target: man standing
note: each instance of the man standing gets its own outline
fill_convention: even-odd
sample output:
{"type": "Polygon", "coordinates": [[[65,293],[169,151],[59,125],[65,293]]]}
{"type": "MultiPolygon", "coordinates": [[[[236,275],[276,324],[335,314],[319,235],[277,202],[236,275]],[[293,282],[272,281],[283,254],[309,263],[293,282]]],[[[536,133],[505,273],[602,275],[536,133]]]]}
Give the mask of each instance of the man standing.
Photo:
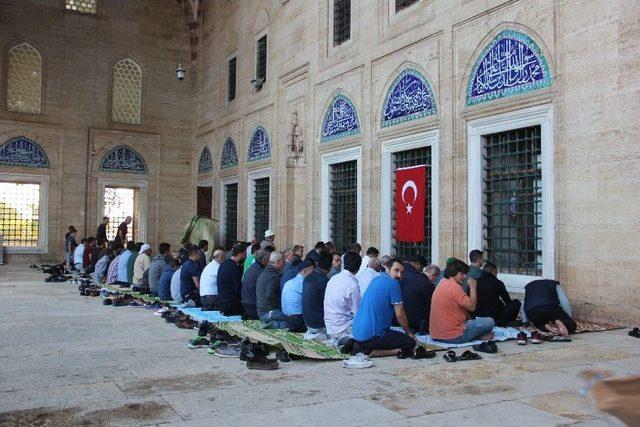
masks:
{"type": "Polygon", "coordinates": [[[326,251],[319,254],[317,268],[310,274],[305,277],[303,281],[302,298],[302,312],[308,335],[313,334],[311,338],[319,334],[323,334],[326,340],[326,329],[324,321],[324,298],[328,279],[327,274],[330,272],[333,255],[326,251]]]}
{"type": "Polygon", "coordinates": [[[127,240],[128,229],[128,225],[132,222],[132,218],[131,216],[127,216],[123,222],[118,226],[117,232],[115,240],[118,241],[123,244],[126,244],[127,240]]]}
{"type": "Polygon", "coordinates": [[[270,252],[265,249],[258,249],[254,254],[254,263],[245,271],[242,281],[241,301],[243,306],[245,318],[254,320],[258,320],[256,292],[256,285],[258,277],[265,268],[269,261],[270,252]]]}
{"type": "Polygon", "coordinates": [[[340,254],[336,252],[332,252],[332,264],[331,269],[328,275],[327,275],[329,279],[340,272],[342,269],[342,259],[340,254]]]}
{"type": "Polygon", "coordinates": [[[359,269],[362,260],[359,254],[355,252],[349,251],[344,256],[344,269],[328,281],[325,293],[324,304],[324,319],[327,332],[330,338],[339,339],[345,336],[351,336],[353,320],[358,308],[360,301],[360,292],[357,280],[354,275],[359,269]]]}
{"type": "Polygon", "coordinates": [[[325,250],[325,243],[322,241],[318,241],[312,250],[307,254],[307,258],[313,259],[314,263],[317,263],[318,259],[320,253],[325,250]]]}
{"type": "Polygon", "coordinates": [[[256,284],[257,312],[265,328],[277,328],[279,329],[288,328],[288,324],[281,308],[281,291],[280,282],[284,265],[284,257],[282,252],[276,250],[271,253],[269,257],[269,263],[258,277],[256,284]]]}
{"type": "Polygon", "coordinates": [[[424,273],[432,284],[435,286],[437,278],[440,276],[441,272],[440,268],[436,265],[434,264],[430,264],[424,269],[424,273]]]}
{"type": "Polygon", "coordinates": [[[241,301],[242,277],[242,265],[246,256],[246,248],[244,244],[238,243],[232,249],[232,256],[224,261],[220,266],[217,277],[217,281],[218,293],[223,314],[227,316],[243,314],[243,309],[241,301]]]}
{"type": "Polygon", "coordinates": [[[308,257],[298,267],[298,274],[293,278],[287,281],[282,290],[281,301],[282,313],[286,316],[286,320],[289,325],[289,331],[294,332],[306,332],[307,328],[303,319],[303,307],[302,303],[303,281],[314,269],[314,263],[312,259],[308,257]]]}
{"type": "Polygon", "coordinates": [[[362,352],[373,357],[397,355],[403,358],[413,356],[417,340],[409,326],[403,306],[403,300],[399,282],[403,276],[404,267],[400,259],[394,258],[389,261],[389,270],[374,278],[362,299],[353,323],[353,335],[355,342],[353,346],[352,353],[362,352]],[[406,333],[399,332],[390,329],[394,315],[406,333]]]}
{"type": "Polygon", "coordinates": [[[370,258],[368,265],[365,269],[360,271],[356,274],[356,278],[358,282],[359,287],[361,296],[363,296],[367,288],[373,279],[379,275],[381,270],[383,270],[382,266],[380,262],[377,258],[370,258]]]}
{"type": "Polygon", "coordinates": [[[200,279],[200,294],[203,311],[221,311],[222,307],[221,307],[218,295],[218,287],[217,283],[218,273],[221,263],[226,259],[226,252],[220,248],[214,251],[212,261],[203,269],[200,279]]]}
{"type": "Polygon", "coordinates": [[[200,307],[201,304],[199,292],[201,271],[198,262],[200,250],[198,247],[193,246],[189,252],[189,257],[186,263],[182,265],[180,275],[180,294],[183,301],[187,303],[190,299],[194,302],[196,307],[200,307]]]}
{"type": "Polygon", "coordinates": [[[371,259],[377,259],[379,256],[379,252],[377,248],[373,247],[369,247],[366,252],[365,256],[363,257],[361,266],[360,267],[359,272],[363,272],[368,266],[371,259]]]}
{"type": "Polygon", "coordinates": [[[275,240],[275,233],[270,229],[269,229],[265,232],[264,239],[260,244],[260,249],[265,249],[266,247],[271,246],[275,249],[276,247],[274,242],[275,240]]]}
{"type": "Polygon", "coordinates": [[[199,259],[198,258],[198,263],[202,271],[206,267],[207,263],[206,258],[206,253],[208,250],[208,241],[206,240],[200,240],[198,246],[200,250],[199,259]]]}
{"type": "Polygon", "coordinates": [[[427,334],[429,329],[429,320],[432,295],[436,288],[422,271],[427,264],[426,260],[422,255],[415,254],[410,257],[408,262],[404,263],[404,273],[400,282],[404,311],[405,311],[409,326],[412,330],[421,334],[427,334]]]}
{"type": "Polygon", "coordinates": [[[139,286],[142,284],[142,280],[144,273],[148,270],[151,263],[151,260],[150,256],[152,252],[151,246],[145,243],[141,246],[139,254],[136,258],[134,263],[133,280],[133,284],[139,286]]]}
{"type": "Polygon", "coordinates": [[[285,263],[284,272],[288,271],[294,265],[292,265],[294,257],[294,253],[292,249],[288,248],[284,252],[285,263]]]}
{"type": "Polygon", "coordinates": [[[106,226],[107,226],[109,222],[109,218],[108,216],[104,216],[102,222],[97,228],[96,237],[97,241],[107,241],[107,237],[106,226]]]}
{"type": "Polygon", "coordinates": [[[148,278],[150,293],[156,295],[157,295],[157,290],[158,284],[160,277],[166,268],[171,253],[170,250],[170,244],[166,243],[161,243],[159,246],[159,252],[152,260],[148,270],[148,278]]]}

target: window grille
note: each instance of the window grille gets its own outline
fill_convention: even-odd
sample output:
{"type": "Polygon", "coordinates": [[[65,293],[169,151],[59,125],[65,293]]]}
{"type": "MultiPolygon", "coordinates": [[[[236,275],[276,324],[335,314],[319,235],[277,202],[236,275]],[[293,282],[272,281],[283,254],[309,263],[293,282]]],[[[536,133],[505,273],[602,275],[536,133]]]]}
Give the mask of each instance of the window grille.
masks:
{"type": "Polygon", "coordinates": [[[134,124],[140,124],[141,108],[142,70],[138,64],[131,59],[127,58],[118,62],[114,68],[112,86],[112,120],[116,122],[134,124]]]}
{"type": "Polygon", "coordinates": [[[225,246],[229,251],[237,239],[237,213],[238,187],[237,183],[225,184],[225,246]]]}
{"type": "Polygon", "coordinates": [[[254,180],[254,233],[256,238],[260,241],[264,237],[264,233],[269,229],[269,178],[262,178],[254,180]]]}
{"type": "Polygon", "coordinates": [[[227,101],[229,102],[234,100],[236,96],[236,62],[237,60],[235,56],[228,61],[228,82],[227,101]]]}
{"type": "Polygon", "coordinates": [[[420,0],[395,0],[395,12],[397,13],[404,9],[405,9],[418,2],[420,0]]]}
{"type": "Polygon", "coordinates": [[[396,256],[402,259],[406,259],[412,255],[419,254],[423,256],[429,261],[431,261],[432,253],[432,196],[431,174],[432,170],[431,147],[427,146],[395,153],[393,154],[394,170],[391,185],[389,191],[393,194],[392,207],[393,214],[392,218],[393,230],[393,250],[396,256]],[[395,241],[396,223],[395,200],[395,169],[421,165],[426,165],[425,223],[425,239],[421,242],[399,242],[395,241]]]}
{"type": "Polygon", "coordinates": [[[39,216],[40,184],[9,182],[0,182],[0,233],[3,237],[5,246],[24,247],[37,247],[39,239],[39,216]]]}
{"type": "Polygon", "coordinates": [[[335,243],[340,252],[345,252],[351,244],[357,242],[357,161],[354,160],[330,165],[330,209],[331,231],[331,241],[335,243]]]}
{"type": "Polygon", "coordinates": [[[484,150],[483,205],[485,248],[488,258],[496,264],[502,273],[533,275],[542,275],[542,240],[541,233],[542,175],[541,142],[540,125],[488,135],[484,136],[484,150]]]}
{"type": "Polygon", "coordinates": [[[337,46],[345,42],[350,39],[351,19],[351,0],[334,0],[333,19],[333,45],[337,46]]]}
{"type": "Polygon", "coordinates": [[[70,11],[78,12],[84,14],[96,14],[97,0],[65,0],[65,10],[70,11]]]}
{"type": "Polygon", "coordinates": [[[133,220],[128,226],[127,241],[136,241],[136,235],[134,210],[135,198],[135,190],[131,188],[125,188],[105,187],[104,194],[104,216],[109,216],[109,222],[106,228],[107,239],[112,242],[117,234],[117,230],[119,225],[124,222],[127,216],[131,216],[133,220]]]}
{"type": "Polygon", "coordinates": [[[263,79],[263,81],[266,81],[267,71],[267,35],[265,35],[257,41],[256,60],[256,79],[263,79]]]}
{"type": "Polygon", "coordinates": [[[42,58],[40,54],[34,47],[27,43],[22,43],[11,48],[8,53],[7,86],[7,110],[12,111],[26,113],[37,114],[41,112],[42,72],[42,58]]]}

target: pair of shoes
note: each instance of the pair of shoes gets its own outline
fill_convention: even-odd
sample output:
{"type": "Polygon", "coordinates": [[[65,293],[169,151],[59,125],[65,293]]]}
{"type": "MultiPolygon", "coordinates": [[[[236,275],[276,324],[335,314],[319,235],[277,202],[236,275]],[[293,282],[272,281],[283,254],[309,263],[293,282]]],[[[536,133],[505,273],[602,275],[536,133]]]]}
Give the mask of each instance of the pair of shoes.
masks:
{"type": "Polygon", "coordinates": [[[266,358],[269,353],[267,346],[261,343],[252,343],[249,339],[245,337],[239,343],[241,350],[240,359],[244,361],[248,361],[262,357],[266,358]]]}
{"type": "Polygon", "coordinates": [[[436,354],[435,350],[427,350],[425,347],[419,346],[415,349],[415,353],[410,357],[415,360],[429,358],[433,358],[437,355],[436,354]]]}
{"type": "MultiPolygon", "coordinates": [[[[531,334],[531,343],[534,344],[540,344],[544,341],[539,331],[533,331],[531,334]]],[[[516,338],[518,346],[519,345],[526,345],[527,343],[527,336],[525,332],[521,331],[522,332],[519,332],[516,338]]]]}
{"type": "Polygon", "coordinates": [[[628,334],[629,336],[637,338],[640,338],[640,328],[636,327],[629,331],[628,334]]]}
{"type": "Polygon", "coordinates": [[[191,349],[195,349],[209,346],[210,344],[209,340],[207,338],[200,336],[198,336],[190,340],[187,346],[191,349]]]}
{"type": "Polygon", "coordinates": [[[492,353],[497,353],[498,350],[497,345],[494,341],[486,341],[479,344],[473,345],[473,349],[479,352],[489,353],[494,354],[492,353]]]}
{"type": "Polygon", "coordinates": [[[239,358],[241,353],[241,347],[238,345],[229,344],[222,342],[213,349],[212,353],[219,357],[224,358],[239,358]]]}
{"type": "Polygon", "coordinates": [[[203,337],[207,336],[209,334],[209,330],[211,326],[211,323],[205,320],[206,321],[201,322],[199,326],[198,332],[198,336],[203,337]]]}
{"type": "Polygon", "coordinates": [[[398,353],[396,357],[399,359],[403,359],[412,358],[413,354],[414,356],[414,351],[411,349],[400,349],[402,350],[398,353]]]}
{"type": "Polygon", "coordinates": [[[279,362],[275,359],[270,359],[265,356],[259,356],[255,358],[246,361],[246,365],[248,369],[259,370],[274,370],[279,368],[279,362]]]}
{"type": "Polygon", "coordinates": [[[345,340],[342,339],[346,337],[343,337],[338,340],[338,346],[340,350],[341,353],[346,354],[351,354],[355,344],[355,340],[353,338],[349,338],[345,340]],[[343,344],[341,344],[341,341],[343,341],[343,344]]]}
{"type": "Polygon", "coordinates": [[[175,324],[178,328],[185,329],[193,329],[197,326],[197,322],[187,317],[186,319],[180,320],[176,320],[175,324]]]}
{"type": "Polygon", "coordinates": [[[369,357],[362,353],[357,353],[357,354],[348,359],[343,361],[343,367],[350,369],[360,369],[372,367],[374,363],[369,358],[369,357]]]}
{"type": "Polygon", "coordinates": [[[459,356],[456,355],[455,351],[450,350],[443,355],[443,359],[448,362],[467,361],[474,360],[478,360],[482,358],[481,355],[472,352],[468,350],[465,351],[459,356]]]}
{"type": "Polygon", "coordinates": [[[283,349],[276,351],[276,360],[280,362],[287,363],[291,361],[291,359],[287,351],[283,349]]]}

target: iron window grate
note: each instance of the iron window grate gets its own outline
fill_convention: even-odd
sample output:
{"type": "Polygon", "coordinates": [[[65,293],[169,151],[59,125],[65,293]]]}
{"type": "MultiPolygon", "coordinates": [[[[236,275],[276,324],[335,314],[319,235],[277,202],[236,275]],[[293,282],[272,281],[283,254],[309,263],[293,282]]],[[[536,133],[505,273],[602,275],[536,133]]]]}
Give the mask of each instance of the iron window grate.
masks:
{"type": "Polygon", "coordinates": [[[489,259],[497,265],[502,273],[533,275],[542,275],[542,252],[541,248],[542,214],[541,209],[542,201],[541,144],[540,125],[488,135],[484,136],[483,215],[484,223],[485,249],[489,259]]]}
{"type": "Polygon", "coordinates": [[[349,40],[350,38],[351,20],[350,22],[351,14],[351,0],[334,0],[333,19],[333,45],[337,46],[349,40]]]}
{"type": "Polygon", "coordinates": [[[269,227],[269,178],[261,178],[254,181],[254,233],[256,238],[260,241],[263,239],[265,231],[267,231],[269,227]]]}
{"type": "Polygon", "coordinates": [[[238,208],[237,204],[238,198],[238,183],[225,184],[225,246],[229,251],[237,239],[237,214],[238,208]]]}
{"type": "Polygon", "coordinates": [[[263,79],[263,81],[266,81],[267,69],[267,35],[265,35],[257,41],[257,53],[256,57],[257,62],[256,69],[256,79],[263,79]]]}
{"type": "Polygon", "coordinates": [[[405,9],[418,2],[420,0],[395,0],[395,12],[397,13],[402,10],[405,9]]]}
{"type": "Polygon", "coordinates": [[[394,153],[393,161],[394,163],[394,170],[401,168],[422,165],[426,165],[425,224],[425,239],[421,242],[399,242],[395,240],[396,226],[395,197],[395,173],[393,173],[392,181],[390,190],[393,195],[392,205],[393,217],[392,215],[393,233],[393,249],[396,256],[402,259],[406,259],[413,254],[419,254],[423,256],[428,260],[431,260],[432,230],[431,181],[431,147],[429,146],[394,153]]]}
{"type": "Polygon", "coordinates": [[[40,184],[5,182],[0,182],[0,233],[3,237],[3,243],[6,246],[33,247],[38,247],[39,231],[39,216],[40,184]]]}
{"type": "Polygon", "coordinates": [[[235,56],[229,60],[228,65],[228,82],[227,101],[229,102],[234,100],[236,96],[236,62],[237,60],[235,56]]]}
{"type": "Polygon", "coordinates": [[[330,209],[331,231],[331,241],[335,243],[338,249],[342,252],[346,252],[350,245],[357,241],[357,161],[354,160],[331,165],[330,172],[330,209]]]}

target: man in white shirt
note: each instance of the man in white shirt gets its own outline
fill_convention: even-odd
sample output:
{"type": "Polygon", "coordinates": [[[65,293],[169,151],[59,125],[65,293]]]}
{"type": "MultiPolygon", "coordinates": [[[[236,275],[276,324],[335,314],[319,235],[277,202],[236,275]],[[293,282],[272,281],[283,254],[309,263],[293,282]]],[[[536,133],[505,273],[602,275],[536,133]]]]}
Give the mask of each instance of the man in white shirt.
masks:
{"type": "Polygon", "coordinates": [[[367,288],[373,279],[379,275],[382,268],[380,261],[376,258],[371,258],[368,263],[367,267],[363,270],[359,272],[355,276],[358,282],[359,287],[361,296],[364,295],[367,288]]]}
{"type": "Polygon", "coordinates": [[[174,302],[179,303],[183,302],[181,294],[181,280],[180,275],[182,266],[174,272],[174,273],[171,279],[170,289],[172,298],[174,302]]]}
{"type": "Polygon", "coordinates": [[[373,247],[369,247],[366,252],[365,256],[362,258],[362,262],[360,267],[358,273],[362,273],[369,266],[369,262],[373,259],[377,259],[379,256],[379,252],[377,248],[373,247]]]}
{"type": "Polygon", "coordinates": [[[220,249],[216,249],[213,254],[212,260],[203,270],[200,277],[200,286],[199,290],[202,304],[202,311],[220,311],[221,309],[218,298],[217,276],[220,265],[226,258],[226,254],[224,250],[220,249]]]}
{"type": "Polygon", "coordinates": [[[82,239],[80,244],[76,247],[73,253],[73,260],[75,268],[80,274],[84,273],[83,262],[83,257],[85,246],[87,242],[87,239],[82,239]]]}
{"type": "Polygon", "coordinates": [[[142,280],[144,273],[148,270],[151,263],[151,260],[150,256],[152,252],[151,246],[145,243],[141,246],[140,251],[134,262],[133,277],[133,284],[139,286],[142,284],[142,280]]]}
{"type": "Polygon", "coordinates": [[[344,336],[351,336],[353,320],[360,302],[360,292],[357,280],[354,274],[358,271],[360,265],[362,260],[359,254],[349,251],[344,256],[344,267],[342,271],[331,278],[327,284],[324,302],[324,319],[327,333],[331,339],[339,339],[344,336]]]}

